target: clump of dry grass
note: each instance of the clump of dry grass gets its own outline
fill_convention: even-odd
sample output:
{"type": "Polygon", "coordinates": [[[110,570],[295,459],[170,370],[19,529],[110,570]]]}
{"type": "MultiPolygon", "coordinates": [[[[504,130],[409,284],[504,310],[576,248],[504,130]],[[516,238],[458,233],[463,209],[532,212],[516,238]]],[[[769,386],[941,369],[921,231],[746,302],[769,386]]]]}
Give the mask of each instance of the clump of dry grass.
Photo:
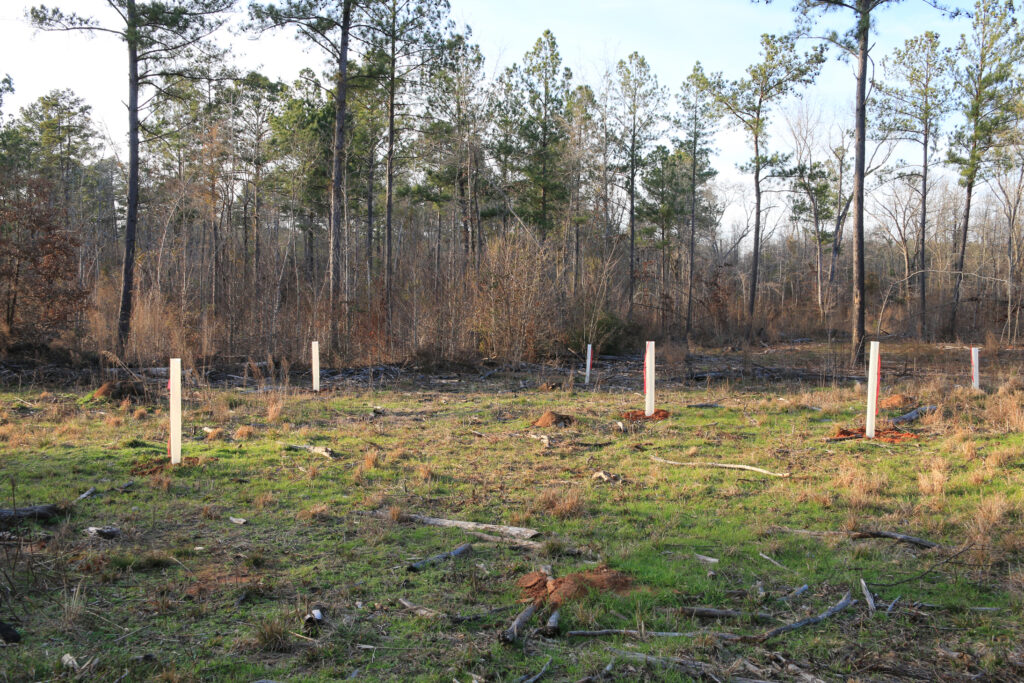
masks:
{"type": "Polygon", "coordinates": [[[978,486],[990,480],[993,472],[987,467],[980,467],[971,471],[968,476],[968,482],[973,485],[978,486]]]}
{"type": "Polygon", "coordinates": [[[72,590],[65,589],[62,604],[62,610],[60,624],[61,631],[69,631],[73,629],[83,614],[87,603],[84,588],[84,580],[78,583],[76,587],[72,590]]]}
{"type": "Polygon", "coordinates": [[[985,459],[985,465],[989,470],[994,471],[1015,460],[1020,457],[1021,453],[1019,449],[1011,447],[1005,447],[991,452],[985,459]]]}
{"type": "Polygon", "coordinates": [[[253,501],[253,506],[257,509],[263,509],[275,503],[276,499],[272,492],[264,492],[255,497],[253,501]]]}
{"type": "Polygon", "coordinates": [[[19,431],[14,423],[7,423],[0,425],[0,442],[10,442],[14,441],[13,437],[19,431]]]}
{"type": "Polygon", "coordinates": [[[208,519],[212,520],[220,518],[220,512],[218,507],[212,504],[204,505],[201,511],[201,515],[204,519],[208,519]]]}
{"type": "Polygon", "coordinates": [[[1011,375],[1004,380],[1000,385],[996,394],[1001,397],[1018,393],[1024,392],[1024,379],[1017,375],[1011,375]]]}
{"type": "Polygon", "coordinates": [[[282,653],[292,651],[293,643],[289,633],[289,615],[281,614],[279,615],[266,617],[257,622],[251,637],[239,642],[240,646],[244,649],[268,652],[275,652],[282,653]]]}
{"type": "Polygon", "coordinates": [[[564,490],[556,488],[550,488],[542,492],[535,503],[535,508],[539,511],[545,512],[555,517],[562,519],[579,516],[584,512],[584,502],[581,490],[574,488],[564,490]]]}
{"type": "Polygon", "coordinates": [[[224,428],[214,428],[209,431],[206,436],[206,440],[210,441],[214,441],[222,439],[224,435],[224,428]]]}
{"type": "Polygon", "coordinates": [[[214,421],[221,424],[225,423],[230,420],[231,414],[231,407],[229,398],[225,395],[221,395],[216,398],[211,407],[211,414],[214,421]]]}
{"type": "Polygon", "coordinates": [[[388,515],[388,520],[393,523],[396,523],[404,520],[406,517],[403,511],[400,506],[394,505],[389,508],[387,513],[388,515]]]}
{"type": "Polygon", "coordinates": [[[252,438],[255,434],[256,431],[254,427],[250,425],[242,425],[235,430],[232,438],[237,441],[247,440],[252,438]]]}
{"type": "Polygon", "coordinates": [[[972,440],[968,440],[961,443],[959,448],[961,456],[967,461],[971,461],[977,458],[978,454],[976,443],[972,440]]]}
{"type": "MultiPolygon", "coordinates": [[[[305,471],[305,475],[306,479],[310,480],[314,480],[319,475],[320,471],[320,465],[317,463],[312,463],[305,471]]],[[[357,475],[361,478],[361,472],[357,471],[357,475]]]]}
{"type": "Polygon", "coordinates": [[[1024,430],[1024,405],[1015,394],[1001,394],[987,398],[986,407],[984,417],[990,428],[1003,432],[1014,432],[1024,430]]]}
{"type": "Polygon", "coordinates": [[[109,427],[118,428],[122,426],[123,422],[122,417],[114,415],[109,415],[104,418],[104,424],[109,427]]]}
{"type": "Polygon", "coordinates": [[[148,416],[148,410],[144,407],[139,407],[134,411],[132,415],[133,419],[138,420],[142,420],[148,416]]]}
{"type": "Polygon", "coordinates": [[[266,413],[268,422],[274,423],[280,419],[284,404],[283,398],[279,396],[271,396],[267,402],[267,411],[266,413]]]}
{"type": "Polygon", "coordinates": [[[427,483],[434,479],[435,475],[428,463],[421,463],[416,469],[417,476],[422,482],[427,483]]]}
{"type": "Polygon", "coordinates": [[[1000,524],[1011,508],[1011,504],[1002,493],[986,497],[980,501],[974,513],[970,515],[964,525],[968,543],[974,546],[972,554],[977,562],[994,562],[997,558],[997,549],[993,538],[1000,524]]]}
{"type": "Polygon", "coordinates": [[[325,503],[318,503],[308,508],[301,510],[296,514],[296,518],[301,521],[310,521],[322,519],[329,517],[330,507],[325,503]]]}
{"type": "Polygon", "coordinates": [[[402,447],[397,447],[388,452],[386,458],[386,463],[396,462],[404,458],[408,455],[408,450],[402,447]]]}
{"type": "Polygon", "coordinates": [[[124,398],[119,405],[120,410],[125,411],[129,410],[132,406],[132,402],[130,398],[124,398]]]}
{"type": "Polygon", "coordinates": [[[833,486],[843,492],[849,506],[853,509],[860,509],[877,503],[879,494],[883,492],[889,483],[887,475],[882,472],[875,472],[869,473],[858,467],[847,464],[844,464],[837,475],[833,479],[833,486]]]}
{"type": "Polygon", "coordinates": [[[377,467],[381,459],[379,451],[375,450],[366,451],[362,463],[362,468],[365,470],[371,470],[377,467]]]}
{"type": "Polygon", "coordinates": [[[171,477],[162,473],[156,473],[151,476],[149,480],[149,485],[154,488],[164,492],[168,491],[171,485],[172,481],[171,477]]]}
{"type": "Polygon", "coordinates": [[[931,460],[929,470],[918,473],[918,484],[920,492],[925,495],[940,497],[944,495],[945,491],[945,487],[948,480],[948,474],[949,464],[944,458],[936,457],[931,460]]]}

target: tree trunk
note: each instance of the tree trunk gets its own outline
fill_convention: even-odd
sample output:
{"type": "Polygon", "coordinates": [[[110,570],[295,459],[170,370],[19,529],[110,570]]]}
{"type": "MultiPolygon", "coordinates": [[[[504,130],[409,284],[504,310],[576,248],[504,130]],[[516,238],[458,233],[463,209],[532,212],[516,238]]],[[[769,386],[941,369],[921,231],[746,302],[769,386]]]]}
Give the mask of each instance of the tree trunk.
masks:
{"type": "Polygon", "coordinates": [[[392,255],[393,190],[394,184],[395,140],[396,136],[395,125],[395,107],[397,83],[396,78],[396,31],[395,18],[392,14],[388,103],[388,134],[386,166],[386,212],[385,277],[385,306],[387,341],[390,346],[392,327],[392,292],[393,288],[392,255]]]}
{"type": "Polygon", "coordinates": [[[138,102],[139,81],[138,64],[138,36],[136,31],[137,17],[135,0],[127,0],[127,37],[129,64],[129,86],[128,103],[129,125],[129,158],[128,189],[124,255],[121,293],[117,325],[116,352],[119,357],[123,357],[130,332],[134,278],[135,247],[138,216],[139,190],[139,125],[138,102]]]}
{"type": "Polygon", "coordinates": [[[928,151],[930,132],[927,122],[924,129],[923,144],[921,203],[921,213],[919,221],[918,270],[918,300],[919,311],[917,333],[918,339],[924,341],[927,336],[926,276],[926,242],[928,175],[929,164],[928,151]]]}
{"type": "Polygon", "coordinates": [[[745,336],[748,341],[752,340],[754,332],[754,318],[756,307],[756,302],[759,268],[759,262],[761,227],[761,214],[762,194],[760,180],[761,167],[759,142],[755,137],[754,146],[754,179],[755,201],[753,245],[750,282],[747,305],[747,327],[745,336]]]}
{"type": "Polygon", "coordinates": [[[347,104],[347,59],[352,6],[353,0],[344,0],[343,9],[340,47],[337,67],[338,71],[335,96],[335,113],[334,140],[332,157],[331,204],[329,247],[329,307],[330,313],[329,336],[329,348],[333,347],[333,340],[337,315],[337,292],[339,288],[341,259],[341,228],[343,215],[344,195],[342,186],[344,143],[345,133],[344,128],[347,104]]]}
{"type": "Polygon", "coordinates": [[[962,220],[956,268],[955,267],[956,277],[954,281],[953,297],[947,331],[948,337],[954,340],[956,333],[956,322],[961,294],[961,286],[963,279],[963,270],[965,263],[965,256],[970,215],[975,179],[973,175],[967,180],[963,222],[962,220]]]}
{"type": "Polygon", "coordinates": [[[870,9],[867,0],[858,0],[858,24],[857,29],[858,51],[858,63],[855,118],[855,154],[853,199],[854,221],[853,284],[852,299],[852,309],[851,364],[857,364],[863,359],[865,330],[865,305],[864,220],[864,196],[866,140],[866,86],[868,71],[869,34],[870,26],[870,9]]]}
{"type": "Polygon", "coordinates": [[[691,342],[692,330],[692,310],[695,247],[696,203],[697,199],[696,194],[697,188],[696,184],[697,168],[697,138],[695,134],[692,139],[691,172],[691,199],[689,229],[688,256],[687,304],[686,313],[686,332],[685,336],[688,346],[691,342]]]}

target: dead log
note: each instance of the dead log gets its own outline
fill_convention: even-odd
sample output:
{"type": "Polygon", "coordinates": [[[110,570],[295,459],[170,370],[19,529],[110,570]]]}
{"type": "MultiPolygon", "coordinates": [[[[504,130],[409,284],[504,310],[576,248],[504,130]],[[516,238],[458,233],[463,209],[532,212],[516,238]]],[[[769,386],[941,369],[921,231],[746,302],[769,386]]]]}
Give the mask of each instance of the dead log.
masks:
{"type": "Polygon", "coordinates": [[[649,457],[657,462],[671,465],[704,468],[718,468],[742,470],[756,472],[770,476],[784,478],[790,477],[791,473],[779,473],[773,472],[760,468],[746,465],[708,462],[681,462],[664,459],[653,455],[649,457]]]}
{"type": "Polygon", "coordinates": [[[851,596],[849,590],[838,603],[819,615],[794,622],[778,627],[760,635],[752,636],[744,636],[740,639],[747,642],[763,642],[770,639],[804,627],[817,624],[831,617],[857,602],[851,596]]]}
{"type": "Polygon", "coordinates": [[[452,550],[427,558],[418,562],[412,563],[407,566],[407,570],[411,572],[417,572],[427,566],[468,553],[472,550],[472,544],[466,543],[458,546],[452,550]]]}
{"type": "MultiPolygon", "coordinates": [[[[401,517],[401,521],[408,521],[428,525],[460,528],[475,531],[490,532],[519,539],[527,540],[539,535],[539,531],[533,529],[510,526],[490,524],[430,517],[416,514],[404,513],[401,517]]],[[[381,518],[390,519],[390,513],[384,509],[367,513],[381,518]]]]}
{"type": "Polygon", "coordinates": [[[10,509],[0,509],[0,527],[10,527],[27,520],[34,520],[45,521],[53,519],[61,515],[61,511],[56,505],[48,504],[37,505],[10,509]]]}
{"type": "Polygon", "coordinates": [[[336,459],[338,456],[333,450],[328,447],[322,446],[288,444],[284,446],[285,450],[292,451],[305,451],[331,459],[336,459]]]}
{"type": "Polygon", "coordinates": [[[915,421],[928,414],[937,410],[937,406],[933,405],[929,405],[925,406],[921,406],[903,415],[892,419],[891,422],[894,425],[903,424],[915,421]]]}

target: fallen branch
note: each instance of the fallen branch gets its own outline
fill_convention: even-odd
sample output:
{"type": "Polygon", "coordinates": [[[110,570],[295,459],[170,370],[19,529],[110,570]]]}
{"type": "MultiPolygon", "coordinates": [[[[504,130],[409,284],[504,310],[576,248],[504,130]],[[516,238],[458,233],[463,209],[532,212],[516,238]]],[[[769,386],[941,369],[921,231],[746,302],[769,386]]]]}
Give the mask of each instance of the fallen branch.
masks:
{"type": "Polygon", "coordinates": [[[726,609],[722,609],[703,607],[689,607],[685,606],[671,609],[685,615],[700,618],[712,618],[716,619],[725,618],[751,619],[761,621],[776,621],[775,617],[770,614],[763,612],[746,612],[726,609]]]}
{"type": "Polygon", "coordinates": [[[742,470],[756,472],[770,476],[784,478],[790,477],[791,473],[779,473],[773,472],[760,468],[746,465],[708,462],[681,462],[664,459],[653,455],[649,457],[656,462],[673,465],[703,468],[718,468],[742,470]]]}
{"type": "Polygon", "coordinates": [[[557,636],[559,632],[560,610],[556,608],[550,615],[544,627],[540,630],[541,634],[550,637],[557,636]]]}
{"type": "Polygon", "coordinates": [[[687,408],[696,409],[701,409],[720,408],[721,406],[716,403],[695,403],[686,405],[687,408]]]}
{"type": "Polygon", "coordinates": [[[621,636],[641,638],[646,637],[670,637],[695,638],[705,636],[714,636],[724,640],[738,640],[742,637],[732,634],[706,631],[676,632],[669,632],[627,629],[601,629],[597,630],[574,630],[566,633],[566,637],[596,637],[621,636]]]}
{"type": "Polygon", "coordinates": [[[895,425],[907,423],[915,421],[928,414],[937,410],[937,406],[933,405],[929,405],[925,406],[921,406],[903,415],[892,419],[891,423],[895,425]]]}
{"type": "Polygon", "coordinates": [[[37,520],[44,521],[56,518],[61,514],[61,510],[55,505],[49,504],[43,504],[19,508],[7,509],[0,509],[0,527],[9,527],[18,524],[19,522],[32,519],[37,520]]]}
{"type": "Polygon", "coordinates": [[[771,683],[762,679],[752,679],[741,677],[728,676],[723,679],[716,675],[714,667],[696,660],[676,657],[656,657],[642,653],[608,648],[612,653],[627,660],[678,670],[693,678],[704,679],[718,682],[726,680],[736,683],[771,683]]]}
{"type": "Polygon", "coordinates": [[[543,550],[544,544],[539,542],[496,536],[479,532],[471,531],[467,531],[468,534],[487,542],[494,543],[502,543],[510,546],[532,551],[537,552],[543,550]]]}
{"type": "Polygon", "coordinates": [[[536,683],[544,674],[547,670],[553,658],[549,656],[548,660],[545,663],[540,671],[536,675],[532,676],[525,675],[517,679],[517,683],[536,683]]]}
{"type": "Polygon", "coordinates": [[[795,529],[776,525],[772,530],[790,533],[820,537],[838,535],[848,536],[853,539],[874,538],[884,538],[903,542],[927,549],[938,548],[940,544],[924,539],[894,532],[879,530],[858,530],[854,531],[834,530],[826,530],[820,531],[801,529],[795,529]]]}
{"type": "Polygon", "coordinates": [[[480,620],[490,616],[508,611],[512,609],[512,606],[504,606],[492,609],[484,613],[477,615],[448,615],[448,619],[453,623],[463,623],[480,620]]]}
{"type": "Polygon", "coordinates": [[[851,596],[849,590],[838,603],[819,615],[794,622],[778,627],[760,635],[752,636],[744,636],[740,639],[747,642],[763,642],[770,639],[801,628],[819,623],[831,617],[857,602],[851,596]]]}
{"type": "Polygon", "coordinates": [[[417,615],[429,618],[436,618],[442,616],[442,612],[425,607],[416,605],[413,603],[403,598],[399,598],[398,601],[402,606],[417,615]]]}
{"type": "Polygon", "coordinates": [[[874,597],[869,589],[863,578],[860,578],[860,585],[871,615],[874,615],[876,608],[874,597]]]}
{"type": "Polygon", "coordinates": [[[758,552],[759,556],[764,559],[768,561],[772,564],[782,569],[789,571],[789,569],[777,561],[762,552],[758,552]]]}
{"type": "Polygon", "coordinates": [[[418,562],[412,563],[407,566],[407,570],[411,572],[417,572],[427,566],[468,553],[472,550],[472,544],[466,543],[458,546],[452,550],[427,558],[418,562]]]}
{"type": "Polygon", "coordinates": [[[285,450],[292,451],[305,451],[331,459],[336,459],[338,456],[333,450],[328,447],[322,446],[288,444],[284,446],[285,450]]]}
{"type": "Polygon", "coordinates": [[[88,498],[97,493],[96,487],[90,487],[87,491],[80,495],[74,502],[75,503],[79,502],[88,498]]]}
{"type": "MultiPolygon", "coordinates": [[[[498,525],[440,518],[436,518],[408,513],[403,513],[400,518],[403,521],[408,521],[428,525],[459,528],[476,531],[487,531],[519,539],[529,539],[539,535],[539,531],[533,529],[510,526],[498,525]]],[[[382,518],[390,519],[390,514],[386,509],[365,513],[382,518]]]]}
{"type": "Polygon", "coordinates": [[[539,607],[536,603],[531,603],[521,612],[516,617],[510,627],[502,632],[499,637],[502,642],[513,644],[521,631],[537,611],[539,607]]]}

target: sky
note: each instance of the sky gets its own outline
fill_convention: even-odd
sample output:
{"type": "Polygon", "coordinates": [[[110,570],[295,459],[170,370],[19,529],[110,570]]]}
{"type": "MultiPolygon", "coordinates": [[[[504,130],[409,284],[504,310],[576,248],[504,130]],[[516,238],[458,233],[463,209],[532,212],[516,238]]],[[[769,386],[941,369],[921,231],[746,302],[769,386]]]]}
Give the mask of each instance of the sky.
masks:
{"type": "MultiPolygon", "coordinates": [[[[601,73],[635,50],[645,57],[659,80],[673,95],[699,59],[708,72],[721,71],[728,78],[742,77],[744,68],[757,60],[761,33],[784,33],[794,28],[793,0],[776,0],[769,4],[740,0],[451,0],[451,17],[460,28],[468,24],[486,59],[489,76],[520,60],[546,28],[554,32],[564,62],[580,80],[596,85],[601,73]]],[[[113,36],[101,34],[91,38],[78,33],[38,33],[23,19],[27,8],[40,1],[0,0],[0,75],[11,74],[16,92],[4,98],[3,115],[11,114],[51,90],[69,88],[91,105],[99,128],[117,149],[123,148],[126,135],[127,58],[123,45],[113,36]]],[[[231,59],[242,69],[258,69],[271,78],[292,82],[303,66],[322,71],[324,59],[284,30],[255,39],[222,31],[219,42],[231,45],[231,59]]],[[[879,58],[906,39],[930,29],[939,33],[945,45],[953,46],[962,32],[969,30],[969,18],[948,19],[923,0],[906,0],[877,13],[872,52],[879,58]]],[[[833,54],[814,86],[795,98],[822,112],[823,121],[851,119],[855,64],[839,62],[833,54]]],[[[735,168],[749,155],[743,135],[723,129],[716,139],[716,165],[723,181],[741,183],[745,177],[735,168]]],[[[110,12],[103,0],[44,0],[48,4],[85,14],[110,12]]],[[[785,146],[782,111],[794,104],[782,104],[771,130],[778,146],[785,146]]],[[[850,19],[846,11],[829,15],[827,24],[843,30],[850,19]]],[[[972,3],[965,0],[950,0],[947,5],[967,9],[972,3]]],[[[241,0],[236,11],[240,20],[248,0],[241,0]]]]}

